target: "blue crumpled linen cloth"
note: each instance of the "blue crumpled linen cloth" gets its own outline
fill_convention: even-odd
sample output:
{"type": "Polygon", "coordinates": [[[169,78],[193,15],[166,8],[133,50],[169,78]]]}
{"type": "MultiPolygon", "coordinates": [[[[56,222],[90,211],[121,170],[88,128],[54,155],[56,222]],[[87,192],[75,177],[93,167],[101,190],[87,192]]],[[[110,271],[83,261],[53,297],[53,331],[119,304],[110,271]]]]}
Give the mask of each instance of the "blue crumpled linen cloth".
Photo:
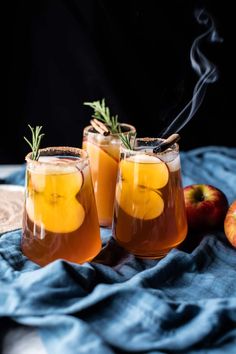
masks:
{"type": "MultiPolygon", "coordinates": [[[[48,353],[61,353],[65,354],[88,353],[108,354],[115,353],[218,353],[236,353],[236,251],[228,242],[222,230],[203,235],[202,240],[197,240],[195,235],[189,234],[186,240],[178,249],[174,249],[162,260],[140,260],[122,250],[111,238],[111,230],[102,230],[104,247],[101,253],[93,262],[80,265],[59,260],[41,268],[29,260],[21,253],[20,246],[21,230],[2,235],[0,239],[0,322],[1,334],[17,324],[37,328],[48,353]]],[[[236,199],[236,148],[208,147],[182,153],[182,172],[184,185],[195,183],[210,183],[224,191],[230,202],[236,199]]],[[[16,180],[10,176],[11,184],[16,180]]]]}

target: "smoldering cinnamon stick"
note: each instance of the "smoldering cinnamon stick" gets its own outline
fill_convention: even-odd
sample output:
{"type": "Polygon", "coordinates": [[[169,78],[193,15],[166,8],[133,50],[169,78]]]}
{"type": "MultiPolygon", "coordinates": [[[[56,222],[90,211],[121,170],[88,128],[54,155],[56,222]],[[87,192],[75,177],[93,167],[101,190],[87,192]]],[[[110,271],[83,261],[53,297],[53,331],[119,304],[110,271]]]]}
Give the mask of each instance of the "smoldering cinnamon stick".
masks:
{"type": "Polygon", "coordinates": [[[153,153],[163,152],[164,151],[170,147],[180,139],[180,135],[176,133],[169,136],[169,137],[161,142],[160,143],[160,144],[153,149],[153,153]]]}

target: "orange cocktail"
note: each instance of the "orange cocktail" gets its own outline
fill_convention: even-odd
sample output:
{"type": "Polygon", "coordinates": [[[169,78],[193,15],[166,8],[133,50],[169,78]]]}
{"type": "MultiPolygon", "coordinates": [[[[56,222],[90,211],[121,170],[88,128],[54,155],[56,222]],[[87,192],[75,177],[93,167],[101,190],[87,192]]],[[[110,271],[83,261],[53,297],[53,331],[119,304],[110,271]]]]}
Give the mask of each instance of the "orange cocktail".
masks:
{"type": "MultiPolygon", "coordinates": [[[[105,136],[95,131],[92,126],[89,126],[84,129],[83,148],[87,150],[90,159],[90,163],[93,183],[98,214],[99,222],[101,226],[108,227],[112,225],[115,191],[118,168],[120,149],[120,141],[119,134],[112,134],[105,136]]],[[[125,134],[130,134],[134,136],[136,131],[133,126],[126,124],[120,124],[121,131],[125,134]]]]}
{"type": "Polygon", "coordinates": [[[121,150],[121,160],[119,166],[119,174],[116,189],[116,198],[115,203],[113,233],[118,243],[130,252],[139,257],[146,258],[158,258],[164,256],[169,250],[182,242],[186,236],[187,232],[187,225],[183,192],[181,181],[180,163],[178,145],[176,144],[162,153],[152,153],[157,139],[136,139],[137,145],[134,151],[123,148],[121,150]]]}
{"type": "Polygon", "coordinates": [[[40,150],[40,156],[38,161],[31,160],[31,154],[27,155],[26,188],[25,209],[23,223],[22,248],[24,254],[40,265],[45,265],[53,260],[61,258],[78,263],[89,261],[97,255],[101,248],[101,243],[99,226],[91,178],[88,158],[86,152],[81,149],[56,147],[57,148],[49,148],[40,150]]]}

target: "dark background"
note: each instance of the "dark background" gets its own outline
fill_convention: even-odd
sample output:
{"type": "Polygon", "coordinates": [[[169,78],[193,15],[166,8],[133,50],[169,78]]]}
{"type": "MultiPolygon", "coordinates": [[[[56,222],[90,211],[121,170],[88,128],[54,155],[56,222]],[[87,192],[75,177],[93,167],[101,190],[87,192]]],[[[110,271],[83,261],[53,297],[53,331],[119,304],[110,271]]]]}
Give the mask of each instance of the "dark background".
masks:
{"type": "Polygon", "coordinates": [[[29,137],[28,122],[32,125],[43,125],[43,129],[46,134],[42,142],[42,146],[64,145],[81,146],[83,128],[89,123],[91,110],[83,106],[83,102],[96,100],[104,97],[112,112],[118,114],[120,122],[128,122],[137,126],[138,136],[158,136],[169,120],[181,110],[191,97],[193,88],[197,78],[190,65],[189,54],[193,39],[206,30],[197,24],[194,18],[194,11],[196,7],[204,6],[214,18],[219,33],[224,39],[224,43],[207,45],[202,49],[208,58],[217,65],[220,75],[218,82],[209,86],[203,103],[191,122],[181,132],[180,149],[185,150],[204,145],[217,145],[236,146],[232,131],[232,121],[228,108],[229,78],[227,22],[227,14],[221,1],[151,1],[59,0],[9,1],[6,13],[6,46],[4,53],[7,61],[8,83],[8,93],[6,126],[1,130],[0,147],[0,163],[22,163],[28,148],[23,139],[23,134],[29,137]]]}

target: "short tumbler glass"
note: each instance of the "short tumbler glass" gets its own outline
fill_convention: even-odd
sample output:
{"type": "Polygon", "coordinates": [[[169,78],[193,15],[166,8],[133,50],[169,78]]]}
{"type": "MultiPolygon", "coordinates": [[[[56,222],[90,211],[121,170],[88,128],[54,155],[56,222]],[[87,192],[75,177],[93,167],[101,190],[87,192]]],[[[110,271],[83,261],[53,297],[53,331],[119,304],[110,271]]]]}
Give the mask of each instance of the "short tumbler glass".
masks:
{"type": "Polygon", "coordinates": [[[121,160],[119,164],[119,169],[118,178],[116,186],[116,193],[114,213],[113,234],[119,244],[138,257],[145,258],[160,258],[166,255],[170,249],[178,245],[185,239],[187,232],[187,225],[183,191],[181,181],[181,176],[179,150],[178,145],[175,144],[162,153],[154,153],[153,150],[160,140],[155,138],[145,138],[143,139],[136,139],[136,146],[134,150],[131,150],[121,147],[121,160]]]}
{"type": "Polygon", "coordinates": [[[52,261],[60,258],[77,263],[81,263],[93,259],[99,252],[101,248],[100,232],[96,207],[90,172],[89,160],[86,152],[80,149],[67,147],[51,147],[40,150],[40,156],[38,161],[32,160],[32,155],[31,153],[26,156],[27,165],[26,174],[26,187],[25,204],[23,220],[23,231],[21,245],[23,253],[36,263],[42,266],[47,264],[52,261]]]}

